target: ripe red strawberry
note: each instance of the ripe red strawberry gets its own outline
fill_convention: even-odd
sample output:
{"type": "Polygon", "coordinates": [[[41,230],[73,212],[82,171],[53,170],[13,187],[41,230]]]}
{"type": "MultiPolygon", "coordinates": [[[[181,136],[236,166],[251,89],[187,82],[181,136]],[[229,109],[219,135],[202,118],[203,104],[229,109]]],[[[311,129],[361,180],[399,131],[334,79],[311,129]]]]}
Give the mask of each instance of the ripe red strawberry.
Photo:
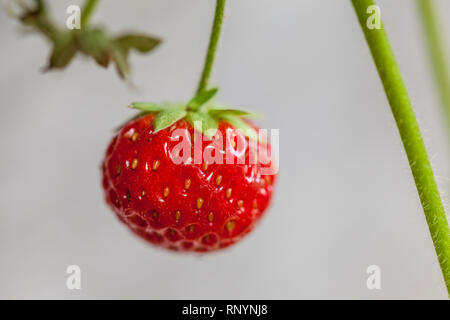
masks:
{"type": "MultiPolygon", "coordinates": [[[[229,246],[237,241],[250,231],[268,207],[272,195],[275,173],[263,175],[263,171],[272,165],[271,158],[267,164],[259,163],[249,164],[250,155],[259,148],[270,153],[270,146],[245,136],[235,126],[242,127],[246,122],[239,119],[245,113],[235,110],[214,108],[207,104],[207,108],[201,108],[215,92],[210,95],[194,99],[186,106],[170,106],[168,110],[161,111],[161,106],[155,104],[137,103],[133,106],[148,112],[125,124],[111,142],[107,150],[103,165],[103,185],[107,202],[121,220],[137,234],[150,242],[170,249],[181,250],[209,251],[229,246]],[[205,127],[202,133],[195,130],[192,124],[194,119],[201,119],[203,124],[210,129],[216,126],[217,131],[212,141],[223,142],[223,154],[231,154],[234,164],[214,163],[210,160],[194,163],[194,139],[204,139],[205,127]],[[192,156],[186,155],[186,162],[176,165],[173,160],[177,152],[175,146],[181,142],[174,139],[174,132],[186,140],[192,156]],[[245,160],[245,164],[236,164],[239,160],[245,160]]],[[[202,146],[202,156],[206,148],[211,148],[211,141],[203,141],[202,146]]]]}

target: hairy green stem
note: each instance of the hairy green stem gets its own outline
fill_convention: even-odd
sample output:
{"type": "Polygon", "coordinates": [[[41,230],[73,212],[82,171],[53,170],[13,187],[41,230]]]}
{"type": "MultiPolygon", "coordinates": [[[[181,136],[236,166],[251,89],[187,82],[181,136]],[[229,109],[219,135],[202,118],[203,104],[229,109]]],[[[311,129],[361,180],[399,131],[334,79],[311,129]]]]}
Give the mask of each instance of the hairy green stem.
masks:
{"type": "Polygon", "coordinates": [[[424,212],[447,288],[450,295],[450,229],[429,159],[411,103],[392,49],[382,24],[380,29],[368,27],[368,19],[372,14],[367,13],[369,6],[375,6],[374,0],[351,0],[374,60],[377,69],[383,85],[405,149],[424,212]]]}
{"type": "Polygon", "coordinates": [[[223,21],[224,14],[225,8],[226,0],[217,0],[214,20],[210,37],[209,44],[200,81],[199,82],[197,90],[197,94],[201,93],[207,89],[208,84],[214,61],[216,51],[223,21]]]}
{"type": "Polygon", "coordinates": [[[81,23],[81,27],[86,27],[89,22],[89,21],[99,2],[99,0],[85,0],[81,14],[80,23],[81,23]]]}
{"type": "Polygon", "coordinates": [[[440,31],[440,24],[436,10],[434,0],[417,0],[419,10],[426,37],[427,43],[437,85],[438,85],[441,102],[444,108],[445,115],[447,119],[448,131],[450,136],[450,81],[448,65],[446,64],[447,56],[444,48],[444,44],[441,32],[440,31]]]}

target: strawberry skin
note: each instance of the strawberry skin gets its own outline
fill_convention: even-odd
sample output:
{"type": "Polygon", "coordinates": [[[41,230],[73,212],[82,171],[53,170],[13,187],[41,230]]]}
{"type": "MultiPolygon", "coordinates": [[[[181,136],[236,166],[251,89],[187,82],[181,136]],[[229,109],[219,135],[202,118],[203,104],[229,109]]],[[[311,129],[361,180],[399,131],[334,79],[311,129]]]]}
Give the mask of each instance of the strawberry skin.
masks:
{"type": "MultiPolygon", "coordinates": [[[[195,164],[191,162],[178,164],[173,163],[173,149],[179,142],[172,138],[173,129],[182,129],[191,142],[191,154],[194,155],[194,139],[203,139],[202,134],[194,130],[191,124],[183,119],[176,122],[170,127],[154,133],[154,114],[147,114],[127,123],[112,140],[108,148],[102,165],[103,177],[103,186],[107,203],[114,211],[120,220],[139,236],[152,243],[173,250],[206,252],[226,247],[238,241],[251,230],[267,208],[272,196],[275,174],[261,175],[261,167],[270,167],[271,163],[261,164],[249,164],[248,158],[253,146],[264,148],[270,152],[270,145],[257,142],[249,145],[249,138],[243,136],[230,124],[220,120],[218,129],[224,138],[227,132],[235,135],[237,139],[245,139],[245,152],[238,155],[234,152],[234,164],[224,164],[210,163],[195,164]],[[238,156],[247,158],[246,164],[236,164],[238,156]]],[[[202,151],[212,142],[203,141],[202,151]]],[[[233,148],[234,143],[225,143],[226,148],[233,148]]]]}

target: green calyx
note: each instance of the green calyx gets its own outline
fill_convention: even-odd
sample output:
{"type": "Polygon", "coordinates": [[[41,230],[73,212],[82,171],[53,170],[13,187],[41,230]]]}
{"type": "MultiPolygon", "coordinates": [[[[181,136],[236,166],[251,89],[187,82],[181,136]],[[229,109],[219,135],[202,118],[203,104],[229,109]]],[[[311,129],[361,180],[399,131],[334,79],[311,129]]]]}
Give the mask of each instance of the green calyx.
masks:
{"type": "Polygon", "coordinates": [[[42,34],[52,42],[52,50],[46,70],[61,68],[68,66],[76,54],[80,52],[94,59],[98,65],[106,68],[112,61],[116,66],[118,73],[121,78],[127,78],[130,72],[129,53],[132,50],[142,53],[148,53],[160,44],[161,40],[151,36],[136,33],[126,34],[115,37],[109,35],[105,29],[97,27],[91,27],[83,17],[83,11],[81,19],[82,24],[80,29],[75,29],[71,30],[57,26],[52,20],[49,15],[47,6],[43,0],[34,0],[35,5],[31,7],[22,4],[23,13],[19,17],[21,22],[42,34]]]}
{"type": "Polygon", "coordinates": [[[155,132],[165,129],[181,119],[185,119],[196,129],[209,138],[211,138],[215,135],[218,128],[219,120],[224,121],[232,125],[248,137],[254,139],[258,139],[257,132],[243,119],[253,117],[255,114],[229,107],[229,106],[216,102],[212,100],[218,91],[217,87],[199,93],[187,103],[167,103],[137,102],[131,103],[130,107],[141,111],[137,116],[153,113],[155,113],[154,128],[155,132]]]}

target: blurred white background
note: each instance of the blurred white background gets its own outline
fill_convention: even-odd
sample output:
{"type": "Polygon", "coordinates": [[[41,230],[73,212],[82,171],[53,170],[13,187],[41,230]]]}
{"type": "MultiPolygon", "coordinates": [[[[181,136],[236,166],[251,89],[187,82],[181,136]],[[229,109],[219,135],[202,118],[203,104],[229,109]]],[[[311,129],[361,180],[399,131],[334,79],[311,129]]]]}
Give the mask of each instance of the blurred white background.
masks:
{"type": "MultiPolygon", "coordinates": [[[[213,0],[143,0],[127,1],[109,0],[101,2],[92,22],[106,24],[111,31],[133,30],[147,32],[163,37],[165,42],[151,55],[132,54],[133,81],[139,89],[130,89],[117,76],[113,68],[100,69],[93,61],[78,57],[66,71],[41,74],[49,53],[49,46],[41,36],[21,34],[19,24],[0,9],[0,298],[80,299],[103,298],[189,299],[410,298],[447,298],[445,286],[403,148],[384,93],[349,0],[283,0],[230,0],[212,81],[220,87],[219,100],[266,114],[260,123],[264,128],[280,128],[280,175],[273,205],[260,225],[250,236],[229,250],[204,256],[175,254],[152,247],[131,234],[104,204],[99,166],[114,128],[133,113],[125,107],[133,100],[188,100],[195,89],[206,49],[214,7],[213,0]],[[380,265],[382,274],[382,290],[368,290],[366,286],[366,267],[373,264],[380,265]],[[82,290],[66,289],[66,266],[78,264],[82,271],[82,290]]],[[[434,87],[415,0],[380,1],[381,13],[417,114],[444,198],[449,196],[449,149],[444,119],[434,87]]],[[[68,5],[82,3],[75,0],[50,1],[53,17],[63,24],[67,16],[65,10],[68,5]]],[[[441,18],[450,17],[450,1],[439,1],[441,18]]],[[[450,23],[445,22],[446,40],[450,45],[450,23]]]]}

